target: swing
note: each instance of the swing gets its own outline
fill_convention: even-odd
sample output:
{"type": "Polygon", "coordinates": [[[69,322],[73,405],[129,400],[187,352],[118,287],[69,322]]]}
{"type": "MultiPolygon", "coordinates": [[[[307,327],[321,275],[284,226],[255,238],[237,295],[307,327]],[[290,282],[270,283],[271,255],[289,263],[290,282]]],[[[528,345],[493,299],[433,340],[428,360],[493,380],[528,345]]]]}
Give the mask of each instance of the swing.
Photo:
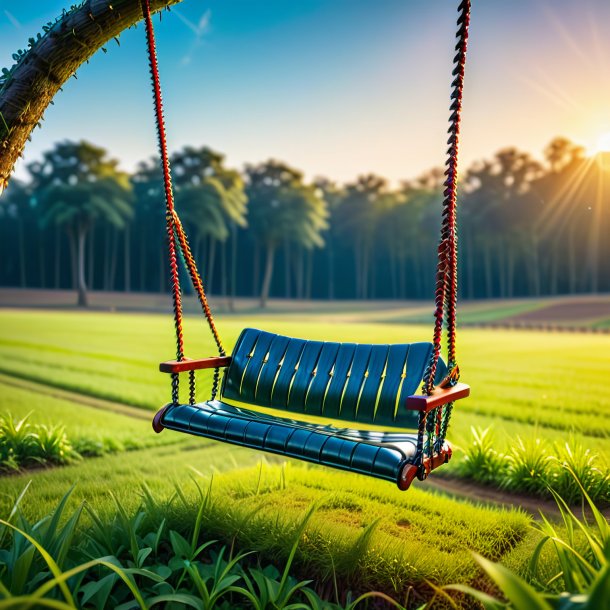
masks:
{"type": "Polygon", "coordinates": [[[230,357],[226,353],[217,330],[187,238],[174,205],[154,35],[149,0],[142,0],[154,97],[156,124],[165,187],[166,219],[176,339],[176,359],[159,364],[160,371],[171,375],[171,400],[153,418],[153,429],[159,433],[165,428],[395,482],[401,490],[407,490],[414,479],[424,480],[430,472],[450,460],[452,451],[446,437],[454,401],[469,396],[470,387],[460,382],[456,357],[457,244],[456,239],[456,185],[459,127],[471,0],[462,0],[459,7],[456,53],[454,61],[444,199],[436,281],[433,341],[407,344],[354,344],[297,339],[251,328],[243,330],[230,357]],[[218,356],[191,360],[184,355],[181,294],[177,256],[182,256],[218,350],[218,356]],[[195,370],[214,369],[211,400],[196,403],[195,370]],[[187,372],[189,379],[189,403],[179,402],[179,374],[187,372]],[[448,356],[447,365],[440,356],[443,325],[447,330],[448,356]],[[220,384],[220,368],[225,372],[220,384]],[[421,384],[423,393],[415,394],[421,384]]]}

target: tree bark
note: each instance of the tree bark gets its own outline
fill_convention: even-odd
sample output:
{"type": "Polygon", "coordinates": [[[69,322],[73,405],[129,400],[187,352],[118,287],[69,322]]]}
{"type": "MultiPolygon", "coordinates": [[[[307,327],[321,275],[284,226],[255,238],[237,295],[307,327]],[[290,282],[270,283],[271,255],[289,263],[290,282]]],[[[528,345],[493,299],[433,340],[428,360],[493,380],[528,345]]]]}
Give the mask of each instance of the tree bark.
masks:
{"type": "Polygon", "coordinates": [[[227,297],[227,250],[228,244],[226,238],[221,244],[221,273],[220,277],[221,285],[220,291],[223,297],[227,297]]]}
{"type": "Polygon", "coordinates": [[[268,244],[266,250],[266,262],[260,300],[260,307],[265,308],[268,300],[272,277],[273,273],[275,253],[275,245],[271,244],[268,244]]]}
{"type": "Polygon", "coordinates": [[[55,289],[59,289],[60,285],[61,254],[61,235],[60,231],[57,226],[54,233],[55,239],[55,246],[54,269],[54,285],[55,289]]]}
{"type": "Polygon", "coordinates": [[[125,292],[131,292],[131,252],[130,233],[130,229],[128,225],[124,230],[124,288],[125,292]]]}
{"type": "MultiPolygon", "coordinates": [[[[41,120],[44,112],[62,85],[75,74],[77,69],[107,42],[120,35],[122,31],[137,23],[142,17],[140,0],[88,0],[74,9],[65,11],[57,20],[27,51],[11,69],[8,77],[0,80],[0,145],[0,194],[6,186],[16,161],[22,153],[27,140],[33,130],[41,120]]],[[[152,12],[176,4],[182,0],[150,0],[152,12]]]]}
{"type": "Polygon", "coordinates": [[[77,241],[75,233],[71,226],[68,230],[68,235],[70,254],[71,278],[71,285],[72,289],[77,290],[77,241]]]}
{"type": "Polygon", "coordinates": [[[209,245],[208,274],[205,283],[208,293],[211,294],[213,293],[213,285],[215,265],[217,240],[210,236],[209,245]]]}
{"type": "Polygon", "coordinates": [[[25,288],[27,284],[26,277],[26,265],[25,242],[23,225],[23,221],[19,218],[17,221],[18,228],[19,260],[20,288],[25,288]]]}
{"type": "Polygon", "coordinates": [[[284,245],[284,280],[285,298],[288,299],[291,297],[291,276],[290,265],[291,261],[290,250],[290,243],[288,239],[286,239],[284,245]]]}
{"type": "Polygon", "coordinates": [[[94,254],[95,250],[95,230],[92,230],[89,237],[88,244],[88,272],[87,274],[88,284],[91,289],[94,290],[94,266],[95,258],[94,254]]]}
{"type": "Polygon", "coordinates": [[[115,229],[111,229],[111,259],[109,273],[109,290],[112,291],[116,290],[116,273],[118,257],[118,231],[115,229]]]}
{"type": "Polygon", "coordinates": [[[232,223],[231,228],[231,273],[230,292],[229,307],[230,311],[234,311],[235,307],[237,272],[237,234],[238,232],[236,223],[232,223]]]}
{"type": "Polygon", "coordinates": [[[328,300],[334,300],[335,292],[335,288],[334,284],[335,280],[334,275],[334,252],[333,243],[332,239],[327,241],[326,249],[327,247],[328,265],[328,300]]]}
{"type": "Polygon", "coordinates": [[[85,278],[85,250],[87,229],[84,227],[79,227],[77,235],[77,271],[78,293],[78,306],[83,307],[88,307],[88,301],[87,288],[85,278]]]}

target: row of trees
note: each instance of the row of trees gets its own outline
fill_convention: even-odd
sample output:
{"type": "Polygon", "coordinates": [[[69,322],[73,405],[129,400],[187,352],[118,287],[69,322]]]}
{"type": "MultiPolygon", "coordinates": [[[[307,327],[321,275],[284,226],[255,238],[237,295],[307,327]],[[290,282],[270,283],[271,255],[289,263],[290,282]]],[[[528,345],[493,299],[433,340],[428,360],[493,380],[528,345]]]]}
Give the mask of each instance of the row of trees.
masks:
{"type": "MultiPolygon", "coordinates": [[[[224,156],[207,148],[186,147],[172,156],[176,204],[210,293],[234,296],[259,295],[263,306],[270,294],[290,298],[429,298],[433,292],[443,176],[442,170],[433,170],[392,190],[384,178],[369,174],[342,186],[321,177],[307,184],[302,173],[277,160],[245,167],[243,173],[226,167],[224,156]]],[[[28,166],[29,180],[13,181],[0,201],[0,284],[10,286],[78,289],[80,305],[87,304],[87,289],[167,291],[162,177],[156,160],[142,162],[133,176],[123,172],[105,150],[85,142],[61,142],[45,153],[40,161],[28,166]]],[[[606,154],[587,159],[581,148],[559,137],[546,148],[543,163],[511,147],[463,172],[460,188],[460,268],[462,297],[476,298],[584,292],[610,290],[610,243],[601,237],[610,234],[610,174],[606,154]]]]}

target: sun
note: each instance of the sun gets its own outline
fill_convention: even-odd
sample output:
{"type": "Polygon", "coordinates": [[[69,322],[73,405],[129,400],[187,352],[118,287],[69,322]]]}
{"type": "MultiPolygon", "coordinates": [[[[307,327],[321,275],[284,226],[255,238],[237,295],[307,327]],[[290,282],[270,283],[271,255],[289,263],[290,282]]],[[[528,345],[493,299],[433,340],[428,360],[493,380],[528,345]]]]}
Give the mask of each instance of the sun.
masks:
{"type": "Polygon", "coordinates": [[[593,150],[594,154],[603,153],[610,153],[610,132],[606,132],[599,135],[595,146],[593,150]]]}

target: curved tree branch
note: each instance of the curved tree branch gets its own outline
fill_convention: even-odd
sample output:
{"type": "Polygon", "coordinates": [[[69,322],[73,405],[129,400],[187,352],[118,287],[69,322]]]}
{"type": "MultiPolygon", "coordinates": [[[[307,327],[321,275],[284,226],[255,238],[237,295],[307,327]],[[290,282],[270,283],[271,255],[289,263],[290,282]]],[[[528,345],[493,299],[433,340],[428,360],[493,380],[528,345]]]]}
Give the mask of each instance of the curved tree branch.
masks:
{"type": "MultiPolygon", "coordinates": [[[[16,161],[20,157],[31,132],[41,120],[44,112],[61,86],[74,74],[78,68],[106,43],[137,22],[142,18],[140,0],[87,0],[82,4],[65,12],[53,23],[46,25],[44,34],[35,39],[31,37],[28,50],[19,54],[15,65],[9,70],[5,70],[0,79],[0,194],[6,185],[16,161]]],[[[151,10],[156,11],[177,3],[182,0],[151,0],[151,10]]]]}

